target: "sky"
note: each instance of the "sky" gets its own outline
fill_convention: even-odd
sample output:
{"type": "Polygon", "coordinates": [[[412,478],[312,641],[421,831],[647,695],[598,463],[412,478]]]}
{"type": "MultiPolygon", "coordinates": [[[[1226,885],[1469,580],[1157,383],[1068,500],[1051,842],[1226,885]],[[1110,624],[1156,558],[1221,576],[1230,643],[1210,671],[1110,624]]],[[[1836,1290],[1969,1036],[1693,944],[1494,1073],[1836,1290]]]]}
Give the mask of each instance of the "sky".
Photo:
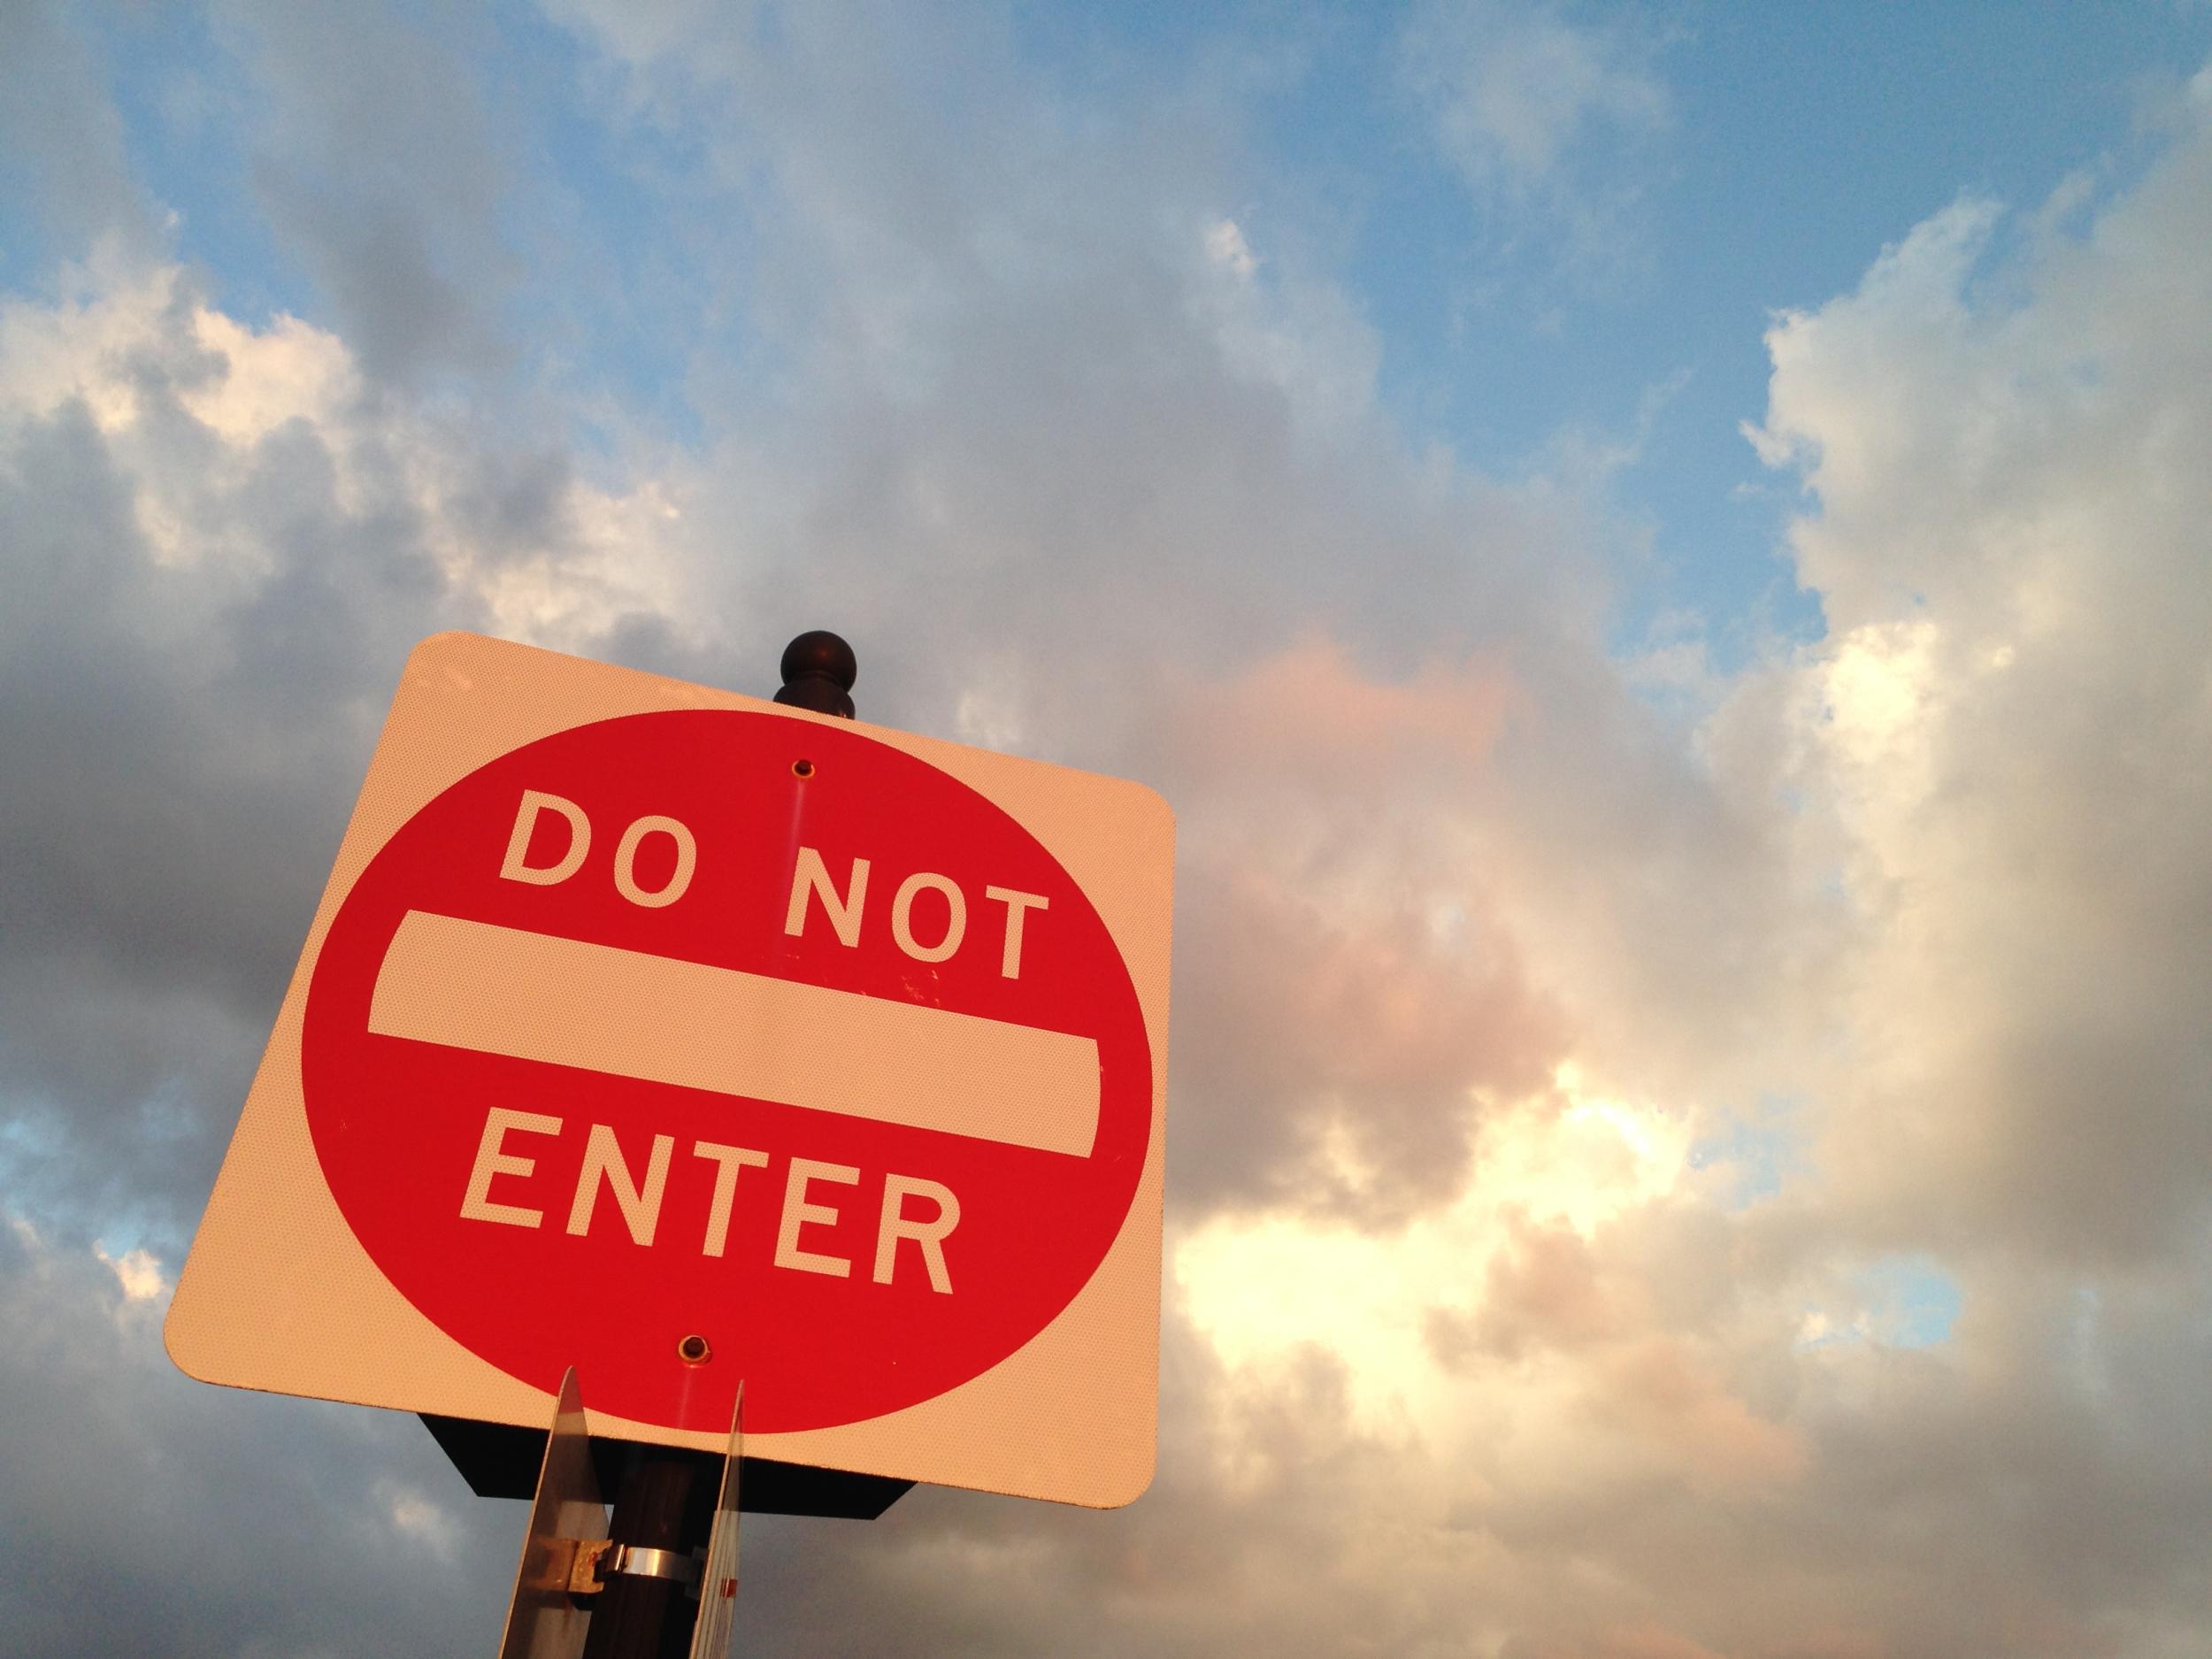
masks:
{"type": "Polygon", "coordinates": [[[1861,5],[752,5],[688,0],[119,5],[0,4],[0,1607],[19,1655],[379,1655],[495,1649],[522,1506],[472,1498],[411,1417],[203,1386],[170,1366],[158,1325],[409,648],[457,626],[761,695],[790,635],[827,626],[855,643],[864,718],[1144,781],[1179,817],[1158,1476],[1116,1512],[918,1489],[875,1522],[749,1521],[739,1650],[749,1654],[1481,1655],[1481,1659],[2202,1659],[2212,1637],[2212,10],[2200,4],[1861,5]]]}

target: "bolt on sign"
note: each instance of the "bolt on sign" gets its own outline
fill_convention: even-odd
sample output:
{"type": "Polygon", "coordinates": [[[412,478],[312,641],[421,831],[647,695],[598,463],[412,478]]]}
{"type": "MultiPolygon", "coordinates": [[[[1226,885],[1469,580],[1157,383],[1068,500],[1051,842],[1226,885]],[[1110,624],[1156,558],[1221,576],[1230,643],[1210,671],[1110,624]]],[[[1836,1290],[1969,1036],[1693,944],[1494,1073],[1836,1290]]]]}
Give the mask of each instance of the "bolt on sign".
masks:
{"type": "Polygon", "coordinates": [[[165,1337],[181,1369],[211,1382],[500,1423],[542,1426],[567,1366],[577,1366],[597,1435],[718,1449],[743,1381],[748,1453],[818,1467],[1109,1507],[1133,1500],[1154,1463],[1172,818],[1141,786],[842,720],[474,635],[441,634],[414,650],[173,1301],[165,1337]]]}

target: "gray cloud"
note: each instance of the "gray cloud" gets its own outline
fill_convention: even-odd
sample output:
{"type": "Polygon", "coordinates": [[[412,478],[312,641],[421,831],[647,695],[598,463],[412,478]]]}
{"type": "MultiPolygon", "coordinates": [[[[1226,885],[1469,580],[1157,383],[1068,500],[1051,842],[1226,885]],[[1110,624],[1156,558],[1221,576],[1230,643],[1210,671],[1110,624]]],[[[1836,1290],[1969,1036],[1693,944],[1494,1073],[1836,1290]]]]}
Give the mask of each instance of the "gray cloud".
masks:
{"type": "MultiPolygon", "coordinates": [[[[0,804],[8,925],[0,949],[9,1026],[0,1061],[19,1098],[81,1148],[76,1178],[110,1181],[127,1159],[137,1204],[156,1203],[171,1231],[191,1212],[294,956],[404,651],[423,634],[486,615],[439,565],[398,438],[364,407],[320,429],[305,419],[279,420],[250,440],[218,433],[187,405],[250,377],[200,341],[188,288],[131,311],[88,384],[132,411],[105,430],[79,391],[0,424],[0,538],[10,549],[12,602],[0,619],[0,754],[15,787],[0,804]]],[[[458,518],[488,526],[507,508],[477,497],[501,464],[487,457],[465,482],[458,518]]],[[[43,1190],[74,1191],[65,1159],[47,1164],[43,1190]]]]}
{"type": "Polygon", "coordinates": [[[156,1652],[172,1655],[353,1654],[394,1655],[495,1645],[499,1614],[491,1588],[511,1576],[520,1505],[495,1506],[514,1517],[515,1539],[463,1517],[466,1491],[411,1417],[184,1386],[158,1347],[158,1303],[129,1301],[90,1252],[0,1228],[0,1316],[16,1336],[0,1359],[11,1431],[0,1453],[0,1537],[9,1557],[11,1649],[28,1656],[156,1652]]]}
{"type": "Polygon", "coordinates": [[[411,15],[377,7],[264,4],[256,0],[220,0],[212,12],[217,31],[246,65],[259,107],[251,131],[256,180],[271,228],[319,285],[351,348],[372,376],[415,384],[458,373],[485,377],[513,360],[499,310],[520,275],[506,231],[517,176],[458,50],[489,47],[488,24],[469,8],[434,6],[411,15]]]}
{"type": "Polygon", "coordinates": [[[31,0],[0,12],[0,188],[20,193],[65,257],[81,257],[104,238],[141,257],[152,251],[159,241],[154,213],[132,173],[121,119],[104,88],[104,66],[72,22],[70,7],[59,0],[31,0]]]}

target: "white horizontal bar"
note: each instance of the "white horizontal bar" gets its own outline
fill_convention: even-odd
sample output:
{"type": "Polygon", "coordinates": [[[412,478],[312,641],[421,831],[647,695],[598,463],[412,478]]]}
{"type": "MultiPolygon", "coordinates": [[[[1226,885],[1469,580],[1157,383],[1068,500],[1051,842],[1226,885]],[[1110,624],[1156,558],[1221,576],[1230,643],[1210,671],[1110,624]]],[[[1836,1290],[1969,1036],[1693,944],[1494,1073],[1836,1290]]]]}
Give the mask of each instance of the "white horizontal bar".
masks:
{"type": "Polygon", "coordinates": [[[404,916],[379,972],[367,1026],[374,1033],[773,1102],[1077,1156],[1088,1156],[1096,1139],[1100,1062],[1093,1039],[659,956],[417,910],[404,916]]]}

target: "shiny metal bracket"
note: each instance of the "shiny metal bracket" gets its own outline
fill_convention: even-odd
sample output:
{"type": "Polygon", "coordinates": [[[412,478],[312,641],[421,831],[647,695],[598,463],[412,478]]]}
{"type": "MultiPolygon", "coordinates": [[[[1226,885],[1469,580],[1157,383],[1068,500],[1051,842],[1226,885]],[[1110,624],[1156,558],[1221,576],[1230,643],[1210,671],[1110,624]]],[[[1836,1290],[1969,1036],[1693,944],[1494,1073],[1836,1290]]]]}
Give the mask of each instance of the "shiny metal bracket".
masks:
{"type": "Polygon", "coordinates": [[[617,1543],[608,1540],[576,1542],[567,1580],[568,1593],[572,1596],[597,1594],[606,1589],[608,1573],[671,1579],[682,1584],[696,1598],[704,1549],[684,1552],[617,1543]]]}
{"type": "Polygon", "coordinates": [[[617,1572],[681,1582],[697,1605],[689,1659],[728,1659],[733,1634],[737,1575],[743,1385],[739,1386],[710,1536],[704,1550],[667,1550],[613,1543],[609,1538],[609,1513],[600,1494],[576,1372],[572,1366],[562,1380],[526,1534],[498,1659],[581,1659],[593,1597],[606,1588],[607,1576],[617,1572]]]}
{"type": "Polygon", "coordinates": [[[600,1494],[576,1371],[572,1366],[563,1378],[523,1544],[514,1590],[499,1652],[499,1659],[580,1659],[590,1617],[571,1599],[572,1581],[580,1557],[588,1568],[606,1548],[609,1514],[600,1494]]]}
{"type": "Polygon", "coordinates": [[[698,1590],[700,1603],[688,1659],[727,1659],[732,1643],[737,1585],[744,1383],[739,1380],[722,1477],[698,1590]]]}

